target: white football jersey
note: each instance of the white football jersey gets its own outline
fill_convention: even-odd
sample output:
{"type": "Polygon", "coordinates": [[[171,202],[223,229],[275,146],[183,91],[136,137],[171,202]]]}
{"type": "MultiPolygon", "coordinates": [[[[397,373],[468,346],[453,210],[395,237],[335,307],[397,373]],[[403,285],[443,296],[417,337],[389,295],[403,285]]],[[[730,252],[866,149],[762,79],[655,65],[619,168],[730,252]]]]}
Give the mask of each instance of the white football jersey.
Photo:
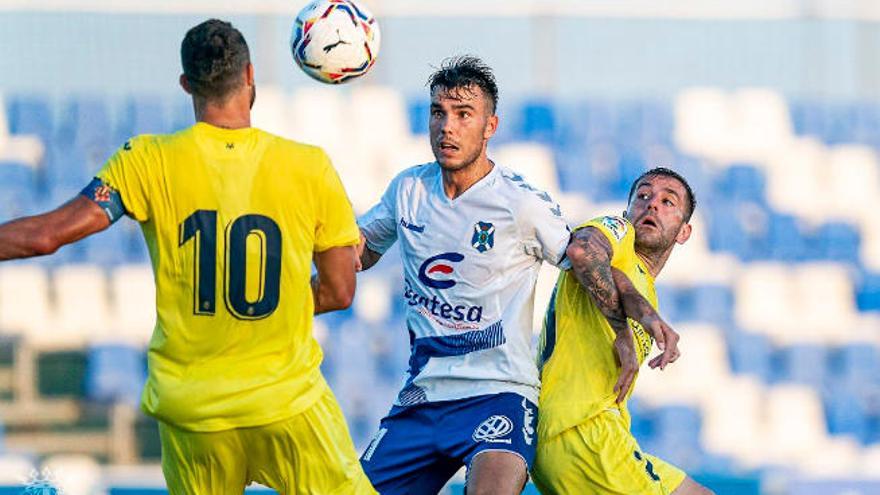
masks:
{"type": "Polygon", "coordinates": [[[411,342],[411,353],[407,380],[396,401],[399,406],[505,392],[516,392],[537,404],[539,387],[539,377],[531,345],[535,285],[542,259],[559,266],[563,261],[571,233],[558,206],[547,193],[536,189],[511,170],[495,165],[491,172],[454,200],[444,193],[440,165],[433,162],[407,169],[393,180],[379,203],[360,218],[358,223],[371,250],[383,254],[396,240],[400,241],[405,287],[401,302],[407,306],[406,320],[411,342]]]}

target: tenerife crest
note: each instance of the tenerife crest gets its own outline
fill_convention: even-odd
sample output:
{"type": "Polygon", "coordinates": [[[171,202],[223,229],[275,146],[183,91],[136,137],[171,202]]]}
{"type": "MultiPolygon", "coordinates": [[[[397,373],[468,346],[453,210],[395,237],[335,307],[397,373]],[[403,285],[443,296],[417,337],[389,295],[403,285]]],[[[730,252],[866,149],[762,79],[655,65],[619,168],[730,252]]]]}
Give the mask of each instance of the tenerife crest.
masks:
{"type": "Polygon", "coordinates": [[[477,222],[474,227],[474,233],[471,242],[473,247],[480,253],[486,252],[494,246],[494,235],[495,229],[493,223],[483,222],[477,222]]]}

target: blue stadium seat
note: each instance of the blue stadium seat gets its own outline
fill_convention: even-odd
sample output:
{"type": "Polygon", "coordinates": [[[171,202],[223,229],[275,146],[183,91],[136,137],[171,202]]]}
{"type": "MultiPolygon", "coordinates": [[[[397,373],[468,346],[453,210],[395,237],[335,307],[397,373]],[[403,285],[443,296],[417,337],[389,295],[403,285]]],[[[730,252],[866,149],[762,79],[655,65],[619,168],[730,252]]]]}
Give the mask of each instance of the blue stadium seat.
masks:
{"type": "Polygon", "coordinates": [[[674,128],[674,121],[670,104],[654,101],[629,101],[618,104],[615,112],[614,139],[621,143],[643,146],[651,144],[668,144],[672,142],[671,133],[674,128]]]}
{"type": "Polygon", "coordinates": [[[519,140],[532,141],[548,144],[554,143],[556,139],[558,122],[552,102],[544,100],[530,100],[522,103],[515,117],[515,128],[516,126],[515,138],[519,140]]]}
{"type": "Polygon", "coordinates": [[[859,264],[860,236],[856,227],[847,223],[839,222],[829,222],[819,227],[812,237],[812,241],[816,247],[818,259],[825,260],[850,263],[854,265],[859,264]]]}
{"type": "Polygon", "coordinates": [[[681,309],[681,305],[680,301],[682,292],[686,291],[675,286],[663,284],[658,284],[656,288],[660,313],[667,322],[685,321],[689,317],[681,309]]]}
{"type": "Polygon", "coordinates": [[[838,351],[834,364],[834,372],[842,382],[867,386],[873,385],[880,386],[880,351],[876,346],[866,343],[853,343],[843,347],[838,351]]]}
{"type": "Polygon", "coordinates": [[[693,316],[695,320],[714,323],[723,326],[732,322],[733,315],[734,299],[733,293],[730,287],[719,285],[703,285],[697,287],[692,291],[693,303],[693,316]]]}
{"type": "Polygon", "coordinates": [[[833,145],[855,142],[856,136],[856,131],[855,126],[857,105],[850,103],[840,103],[838,104],[830,104],[826,106],[822,131],[821,138],[825,143],[833,145]]]}
{"type": "Polygon", "coordinates": [[[49,97],[45,95],[23,95],[10,97],[8,113],[10,130],[11,134],[34,134],[39,136],[47,144],[53,137],[53,127],[54,121],[49,97]]]}
{"type": "Polygon", "coordinates": [[[89,399],[97,401],[123,402],[134,405],[139,403],[142,389],[146,379],[146,363],[144,354],[141,350],[123,345],[108,345],[96,345],[89,349],[86,376],[86,395],[89,399]]]}
{"type": "Polygon", "coordinates": [[[131,137],[142,134],[154,134],[165,133],[170,130],[165,117],[162,99],[157,96],[143,95],[129,97],[123,107],[123,112],[119,120],[115,141],[117,145],[123,143],[131,137]]]}
{"type": "Polygon", "coordinates": [[[880,311],[880,274],[876,273],[867,273],[862,276],[857,290],[856,299],[859,311],[880,311]]]}
{"type": "Polygon", "coordinates": [[[766,179],[763,172],[754,166],[745,164],[736,164],[727,168],[718,179],[715,186],[716,193],[721,195],[736,203],[743,202],[749,202],[761,205],[765,204],[766,179]]]}
{"type": "Polygon", "coordinates": [[[868,443],[870,431],[869,419],[867,411],[865,394],[860,393],[860,386],[856,384],[838,384],[830,389],[826,395],[824,403],[829,433],[833,435],[851,435],[859,439],[864,443],[868,443]]]}
{"type": "Polygon", "coordinates": [[[782,349],[776,354],[777,378],[782,381],[792,382],[809,386],[820,389],[826,385],[828,357],[826,348],[818,345],[806,344],[797,344],[782,349]]]}
{"type": "Polygon", "coordinates": [[[109,108],[103,97],[94,95],[72,97],[68,102],[62,114],[61,123],[58,130],[59,145],[67,146],[73,145],[88,148],[97,146],[105,149],[111,145],[113,140],[112,128],[109,115],[109,108]]]}
{"type": "Polygon", "coordinates": [[[761,379],[765,382],[769,382],[771,378],[772,368],[773,347],[768,338],[764,335],[756,333],[735,330],[727,334],[727,344],[730,355],[731,370],[738,374],[750,374],[761,379]]]}
{"type": "Polygon", "coordinates": [[[794,130],[797,135],[804,135],[821,136],[823,133],[825,118],[825,109],[822,104],[812,101],[793,101],[789,103],[791,116],[794,130]]]}
{"type": "Polygon", "coordinates": [[[408,114],[411,133],[417,135],[428,134],[429,130],[430,106],[430,102],[421,96],[408,101],[408,114]]]}
{"type": "Polygon", "coordinates": [[[769,249],[770,259],[788,262],[798,262],[807,260],[816,257],[809,253],[809,248],[801,229],[799,222],[795,216],[786,214],[774,213],[770,214],[769,220],[767,224],[767,241],[769,249]]]}

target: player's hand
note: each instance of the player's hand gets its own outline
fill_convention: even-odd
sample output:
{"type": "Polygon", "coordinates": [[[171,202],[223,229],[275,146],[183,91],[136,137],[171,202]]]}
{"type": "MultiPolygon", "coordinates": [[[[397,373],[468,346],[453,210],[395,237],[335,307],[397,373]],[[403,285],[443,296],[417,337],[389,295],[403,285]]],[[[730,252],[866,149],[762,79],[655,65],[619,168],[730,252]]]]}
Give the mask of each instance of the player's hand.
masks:
{"type": "Polygon", "coordinates": [[[654,358],[649,363],[649,367],[653,369],[659,367],[662,371],[669,364],[675,362],[680,356],[680,351],[678,347],[679,336],[664,320],[655,314],[645,318],[640,322],[648,333],[652,335],[662,353],[654,358]]]}
{"type": "Polygon", "coordinates": [[[620,365],[620,375],[613,389],[617,394],[616,402],[619,403],[625,399],[634,381],[639,365],[634,345],[632,332],[628,328],[618,332],[613,345],[615,354],[620,365]]]}
{"type": "Polygon", "coordinates": [[[356,248],[356,252],[355,269],[358,273],[363,270],[362,259],[364,251],[366,247],[366,240],[365,236],[361,230],[360,233],[360,240],[356,248]]]}

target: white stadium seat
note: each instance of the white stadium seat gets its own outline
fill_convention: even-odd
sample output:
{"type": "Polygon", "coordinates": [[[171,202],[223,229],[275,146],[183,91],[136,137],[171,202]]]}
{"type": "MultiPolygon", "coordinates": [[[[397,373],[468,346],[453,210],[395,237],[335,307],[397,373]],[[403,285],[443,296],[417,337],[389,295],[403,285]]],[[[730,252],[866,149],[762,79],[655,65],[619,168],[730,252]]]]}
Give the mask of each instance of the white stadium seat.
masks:
{"type": "Polygon", "coordinates": [[[43,348],[79,346],[91,340],[100,340],[109,335],[111,328],[107,281],[104,271],[96,265],[82,264],[69,264],[56,269],[53,275],[53,286],[55,298],[55,317],[51,331],[41,335],[34,343],[43,348]]]}
{"type": "Polygon", "coordinates": [[[148,265],[121,265],[112,272],[111,289],[113,304],[112,318],[114,327],[117,331],[116,335],[125,342],[141,346],[146,345],[152,334],[156,321],[156,291],[152,268],[148,265]]]}
{"type": "Polygon", "coordinates": [[[13,264],[0,266],[0,332],[11,334],[22,334],[30,336],[44,334],[49,332],[51,307],[49,297],[49,277],[44,267],[34,264],[13,264]]]}

